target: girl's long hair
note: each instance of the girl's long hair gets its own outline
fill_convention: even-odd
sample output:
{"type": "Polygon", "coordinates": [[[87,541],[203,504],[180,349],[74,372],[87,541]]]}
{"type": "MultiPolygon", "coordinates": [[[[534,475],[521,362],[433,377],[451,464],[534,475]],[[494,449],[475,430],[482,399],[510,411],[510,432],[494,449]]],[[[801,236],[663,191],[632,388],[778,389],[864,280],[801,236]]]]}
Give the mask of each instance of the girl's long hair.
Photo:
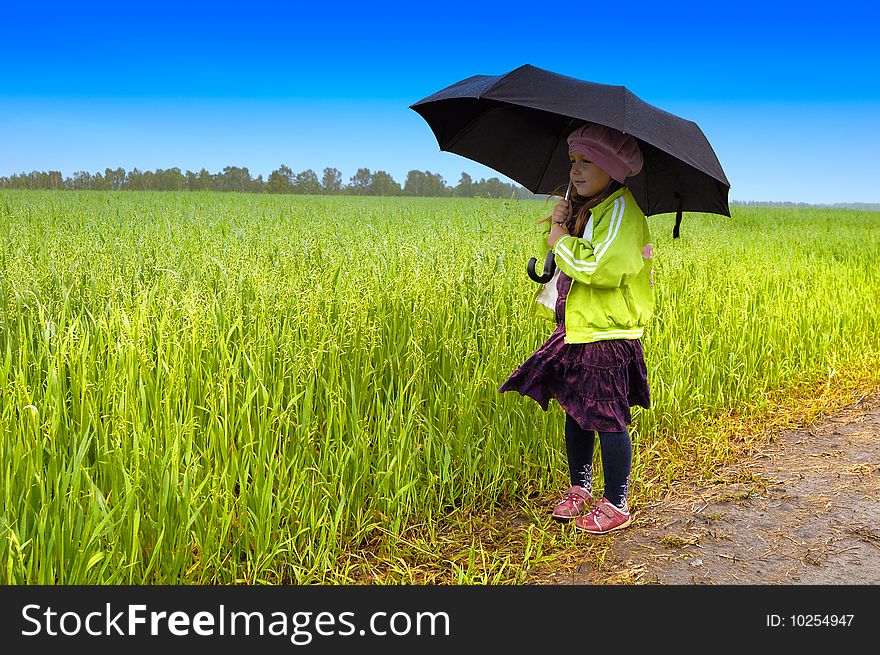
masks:
{"type": "MultiPolygon", "coordinates": [[[[593,196],[585,197],[578,195],[572,184],[571,205],[571,213],[565,224],[569,234],[576,236],[582,235],[592,208],[598,205],[610,195],[625,185],[615,180],[611,179],[606,187],[593,196]]],[[[568,182],[553,190],[550,195],[564,197],[568,182]]],[[[551,220],[551,214],[541,220],[541,222],[547,222],[551,220]]]]}

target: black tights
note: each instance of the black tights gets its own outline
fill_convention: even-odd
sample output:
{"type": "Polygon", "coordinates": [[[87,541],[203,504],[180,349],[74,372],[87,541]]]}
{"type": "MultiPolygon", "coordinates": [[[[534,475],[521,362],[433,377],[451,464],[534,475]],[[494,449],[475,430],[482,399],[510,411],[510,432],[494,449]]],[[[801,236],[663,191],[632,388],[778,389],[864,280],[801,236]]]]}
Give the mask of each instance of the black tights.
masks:
{"type": "MultiPolygon", "coordinates": [[[[632,462],[632,446],[629,434],[626,430],[622,432],[599,432],[600,449],[604,478],[604,497],[620,508],[627,495],[628,480],[632,462]]],[[[566,414],[565,433],[566,451],[572,485],[579,485],[591,490],[592,486],[592,465],[596,432],[582,429],[578,423],[570,416],[566,414]]]]}

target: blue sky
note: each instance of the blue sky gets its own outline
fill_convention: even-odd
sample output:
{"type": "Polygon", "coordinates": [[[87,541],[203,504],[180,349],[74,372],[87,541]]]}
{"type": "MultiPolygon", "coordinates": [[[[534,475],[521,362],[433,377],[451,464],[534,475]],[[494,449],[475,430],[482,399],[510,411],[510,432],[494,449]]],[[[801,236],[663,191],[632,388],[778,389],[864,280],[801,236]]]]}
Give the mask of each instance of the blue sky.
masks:
{"type": "Polygon", "coordinates": [[[724,6],[702,2],[552,3],[519,2],[367,3],[332,2],[188,3],[181,7],[163,0],[146,4],[95,2],[86,7],[65,3],[5,7],[0,15],[0,61],[0,175],[36,170],[99,171],[108,166],[221,170],[226,165],[244,166],[265,177],[282,163],[296,171],[336,166],[346,182],[360,167],[387,171],[402,184],[409,169],[430,170],[454,185],[463,171],[477,178],[498,175],[493,170],[454,154],[440,152],[429,127],[408,105],[452,83],[475,74],[501,74],[526,63],[581,79],[625,86],[650,103],[697,122],[713,146],[731,182],[730,199],[814,202],[880,202],[880,54],[874,45],[880,22],[871,3],[738,2],[724,6]]]}

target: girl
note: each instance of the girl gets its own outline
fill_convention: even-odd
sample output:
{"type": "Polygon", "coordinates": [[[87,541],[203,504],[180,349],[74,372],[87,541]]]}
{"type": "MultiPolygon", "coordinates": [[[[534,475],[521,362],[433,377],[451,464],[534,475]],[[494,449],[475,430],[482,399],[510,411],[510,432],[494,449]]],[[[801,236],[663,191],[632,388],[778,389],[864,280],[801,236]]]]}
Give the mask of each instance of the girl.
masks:
{"type": "Polygon", "coordinates": [[[536,299],[538,312],[556,321],[556,329],[545,343],[512,374],[498,391],[514,390],[537,401],[546,412],[550,398],[555,398],[566,413],[565,442],[571,485],[553,509],[553,517],[562,520],[575,519],[576,528],[597,535],[629,526],[631,520],[627,499],[628,483],[632,460],[632,447],[628,429],[632,406],[650,407],[647,373],[640,341],[644,326],[653,312],[653,254],[646,217],[623,182],[640,171],[644,160],[635,139],[616,130],[589,122],[569,135],[570,181],[575,191],[570,202],[562,199],[555,207],[541,236],[542,255],[552,248],[558,270],[536,299]],[[596,432],[598,432],[605,491],[595,508],[583,515],[592,502],[592,465],[596,432]]]}

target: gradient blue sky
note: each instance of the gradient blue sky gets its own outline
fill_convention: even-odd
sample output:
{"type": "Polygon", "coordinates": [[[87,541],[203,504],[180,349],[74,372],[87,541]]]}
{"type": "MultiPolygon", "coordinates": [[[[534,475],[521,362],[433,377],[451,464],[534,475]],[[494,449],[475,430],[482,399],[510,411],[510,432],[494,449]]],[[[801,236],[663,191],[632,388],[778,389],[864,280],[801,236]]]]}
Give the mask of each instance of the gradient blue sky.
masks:
{"type": "Polygon", "coordinates": [[[227,165],[244,166],[265,177],[282,163],[297,171],[338,167],[346,183],[359,167],[388,171],[401,184],[410,169],[431,170],[456,185],[463,170],[475,178],[497,176],[493,170],[454,154],[440,152],[428,126],[408,105],[450,84],[475,74],[500,74],[527,63],[576,78],[626,86],[646,101],[698,123],[712,144],[732,184],[730,199],[813,202],[880,202],[880,53],[875,45],[880,25],[872,2],[732,2],[725,6],[703,2],[548,3],[534,2],[376,2],[132,3],[118,2],[17,4],[0,11],[0,175],[36,170],[101,171],[106,167],[206,169],[215,173],[227,165]]]}

